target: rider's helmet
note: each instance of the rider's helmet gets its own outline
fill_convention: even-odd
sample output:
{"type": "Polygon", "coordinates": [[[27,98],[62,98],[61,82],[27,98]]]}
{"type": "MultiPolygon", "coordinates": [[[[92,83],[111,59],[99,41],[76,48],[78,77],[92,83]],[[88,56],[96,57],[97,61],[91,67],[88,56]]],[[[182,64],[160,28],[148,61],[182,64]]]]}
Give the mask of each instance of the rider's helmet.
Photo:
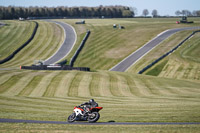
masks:
{"type": "Polygon", "coordinates": [[[90,99],[89,101],[90,103],[94,102],[94,99],[90,99]]]}

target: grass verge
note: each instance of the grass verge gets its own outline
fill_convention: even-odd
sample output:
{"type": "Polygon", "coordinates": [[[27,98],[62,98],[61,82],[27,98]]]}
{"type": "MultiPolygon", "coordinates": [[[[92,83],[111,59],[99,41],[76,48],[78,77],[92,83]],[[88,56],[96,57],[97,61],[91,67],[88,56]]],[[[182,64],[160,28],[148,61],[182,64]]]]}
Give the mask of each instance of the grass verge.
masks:
{"type": "Polygon", "coordinates": [[[160,63],[155,67],[146,73],[146,75],[158,76],[164,67],[167,63],[169,61],[166,60],[164,61],[163,61],[160,63]]]}
{"type": "Polygon", "coordinates": [[[3,132],[9,133],[16,132],[16,133],[20,132],[44,132],[53,133],[57,132],[62,133],[71,133],[71,132],[75,133],[84,132],[82,133],[94,132],[98,132],[103,133],[107,132],[114,133],[118,132],[135,133],[161,133],[159,132],[166,133],[198,133],[200,129],[199,125],[112,125],[102,125],[104,126],[92,125],[89,126],[85,125],[62,125],[42,124],[28,124],[26,123],[16,124],[2,123],[0,126],[0,131],[3,132]]]}

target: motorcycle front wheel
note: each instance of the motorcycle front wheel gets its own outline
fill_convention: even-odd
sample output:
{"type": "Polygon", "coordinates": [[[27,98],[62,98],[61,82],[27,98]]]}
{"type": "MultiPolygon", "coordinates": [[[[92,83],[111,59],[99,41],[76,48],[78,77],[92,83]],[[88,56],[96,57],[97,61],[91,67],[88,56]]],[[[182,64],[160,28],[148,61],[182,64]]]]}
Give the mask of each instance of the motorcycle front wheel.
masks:
{"type": "Polygon", "coordinates": [[[100,118],[100,114],[97,112],[93,112],[89,115],[88,120],[89,123],[94,123],[95,122],[100,118]]]}
{"type": "Polygon", "coordinates": [[[70,123],[74,122],[76,119],[76,115],[77,114],[73,113],[68,117],[67,121],[70,123]]]}

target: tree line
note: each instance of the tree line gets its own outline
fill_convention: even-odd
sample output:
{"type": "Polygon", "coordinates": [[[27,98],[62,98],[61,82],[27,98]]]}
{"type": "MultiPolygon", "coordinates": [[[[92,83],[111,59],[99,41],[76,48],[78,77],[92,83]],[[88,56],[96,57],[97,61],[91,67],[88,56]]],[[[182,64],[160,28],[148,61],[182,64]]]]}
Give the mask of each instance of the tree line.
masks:
{"type": "Polygon", "coordinates": [[[178,10],[174,13],[178,16],[181,16],[179,15],[186,16],[200,16],[200,10],[195,10],[191,12],[192,11],[186,10],[178,10]]]}
{"type": "MultiPolygon", "coordinates": [[[[195,10],[192,12],[188,10],[177,10],[175,13],[176,16],[196,16],[194,17],[199,16],[200,16],[200,10],[195,10]]],[[[160,17],[157,10],[156,9],[152,10],[151,16],[152,15],[154,17],[160,17]]],[[[144,9],[142,13],[143,16],[147,17],[149,14],[149,13],[148,9],[144,9]]]]}
{"type": "Polygon", "coordinates": [[[134,11],[130,10],[130,8],[125,6],[108,6],[88,7],[66,7],[62,6],[58,7],[23,7],[7,6],[9,7],[0,6],[0,19],[18,19],[19,17],[23,18],[34,17],[64,17],[75,18],[79,18],[83,17],[84,18],[100,17],[105,16],[103,17],[114,18],[125,18],[134,17],[134,11]]]}

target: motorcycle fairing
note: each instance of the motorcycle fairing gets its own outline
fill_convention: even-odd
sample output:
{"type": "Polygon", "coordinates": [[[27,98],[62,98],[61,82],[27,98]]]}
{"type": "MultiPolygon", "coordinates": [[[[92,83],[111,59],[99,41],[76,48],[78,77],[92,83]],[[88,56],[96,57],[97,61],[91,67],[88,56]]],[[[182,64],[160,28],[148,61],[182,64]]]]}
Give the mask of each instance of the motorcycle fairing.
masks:
{"type": "Polygon", "coordinates": [[[94,110],[98,111],[104,108],[102,107],[94,107],[90,109],[90,111],[94,110]]]}
{"type": "Polygon", "coordinates": [[[75,106],[74,111],[76,114],[77,117],[79,114],[83,115],[82,111],[85,111],[83,109],[76,107],[75,106]]]}

